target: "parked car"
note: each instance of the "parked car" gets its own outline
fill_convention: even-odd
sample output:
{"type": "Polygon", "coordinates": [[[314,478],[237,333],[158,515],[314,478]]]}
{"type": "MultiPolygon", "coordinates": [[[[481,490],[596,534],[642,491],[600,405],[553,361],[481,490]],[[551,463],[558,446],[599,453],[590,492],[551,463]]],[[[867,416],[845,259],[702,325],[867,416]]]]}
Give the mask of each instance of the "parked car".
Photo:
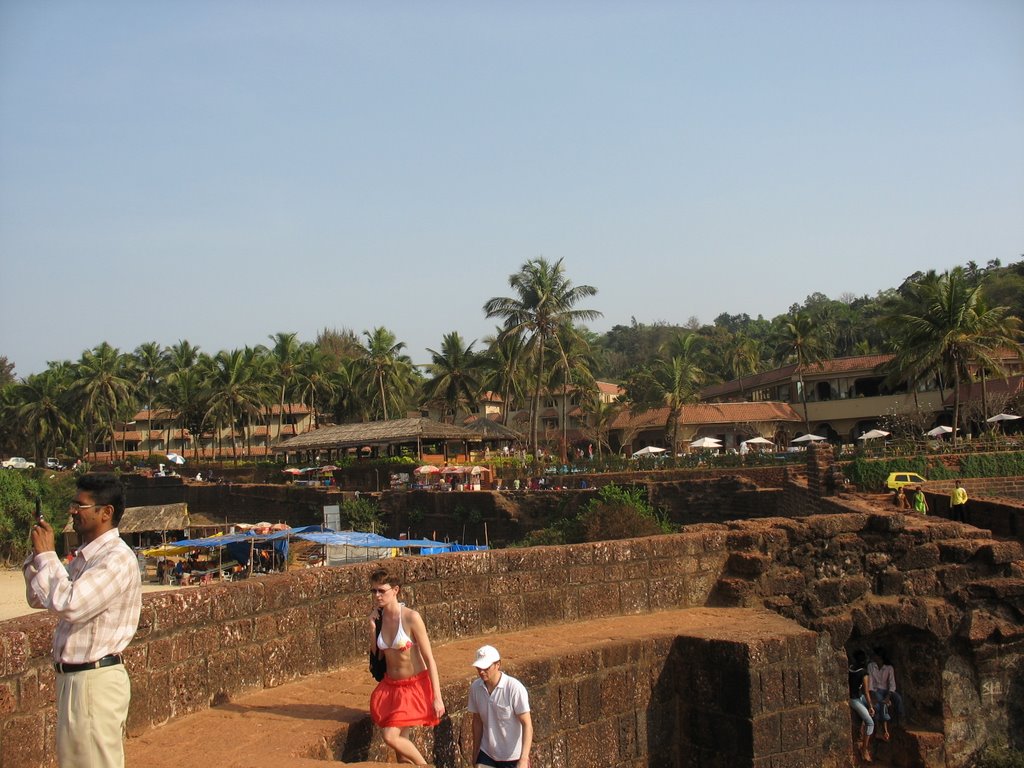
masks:
{"type": "Polygon", "coordinates": [[[67,467],[56,458],[52,457],[47,457],[45,461],[45,468],[52,470],[63,470],[67,467]]]}
{"type": "Polygon", "coordinates": [[[15,456],[2,462],[2,467],[6,469],[31,469],[36,467],[35,463],[27,460],[22,457],[15,456]]]}
{"type": "Polygon", "coordinates": [[[886,487],[891,490],[894,490],[907,485],[918,485],[927,482],[926,478],[914,472],[893,472],[889,474],[886,483],[886,487]]]}

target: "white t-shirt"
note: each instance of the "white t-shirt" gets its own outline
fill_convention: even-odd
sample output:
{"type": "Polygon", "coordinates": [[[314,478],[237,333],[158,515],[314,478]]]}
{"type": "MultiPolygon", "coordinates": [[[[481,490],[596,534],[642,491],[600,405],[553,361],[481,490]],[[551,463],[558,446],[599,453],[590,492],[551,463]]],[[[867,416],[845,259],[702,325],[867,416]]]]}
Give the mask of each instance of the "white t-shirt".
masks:
{"type": "Polygon", "coordinates": [[[479,715],[483,724],[483,730],[480,748],[494,760],[503,761],[517,760],[521,757],[523,728],[518,716],[530,712],[527,690],[520,681],[502,672],[494,691],[489,694],[482,679],[475,679],[470,686],[468,711],[479,715]]]}

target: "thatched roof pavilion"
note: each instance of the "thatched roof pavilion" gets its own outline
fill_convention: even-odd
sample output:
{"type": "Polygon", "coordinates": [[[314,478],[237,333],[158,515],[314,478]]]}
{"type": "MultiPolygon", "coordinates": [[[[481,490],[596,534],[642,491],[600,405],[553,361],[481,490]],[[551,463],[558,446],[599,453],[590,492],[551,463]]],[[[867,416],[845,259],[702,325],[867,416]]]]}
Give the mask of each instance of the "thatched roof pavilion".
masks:
{"type": "Polygon", "coordinates": [[[382,421],[327,426],[290,438],[273,447],[276,453],[289,453],[325,450],[337,450],[358,449],[365,446],[377,447],[416,444],[417,455],[422,454],[422,443],[441,443],[449,441],[473,442],[481,439],[478,434],[469,429],[424,418],[407,418],[382,421]]]}
{"type": "Polygon", "coordinates": [[[513,429],[499,422],[486,417],[479,417],[466,425],[466,428],[478,435],[478,439],[482,439],[487,442],[494,441],[523,441],[525,436],[513,429]]]}

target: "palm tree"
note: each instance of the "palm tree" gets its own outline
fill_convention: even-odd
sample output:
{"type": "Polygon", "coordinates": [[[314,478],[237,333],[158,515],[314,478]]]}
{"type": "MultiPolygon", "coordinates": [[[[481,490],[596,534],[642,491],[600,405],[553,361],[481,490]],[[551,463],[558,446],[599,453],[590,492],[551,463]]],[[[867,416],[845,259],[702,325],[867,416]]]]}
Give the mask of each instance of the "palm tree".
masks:
{"type": "Polygon", "coordinates": [[[134,386],[126,372],[125,359],[119,350],[104,342],[93,349],[83,353],[75,368],[76,379],[71,388],[84,416],[90,439],[95,439],[97,428],[100,434],[110,434],[112,449],[116,454],[116,447],[113,443],[113,431],[118,419],[134,402],[134,386]]]}
{"type": "Polygon", "coordinates": [[[378,327],[370,331],[363,331],[366,340],[359,362],[358,382],[367,399],[367,411],[371,418],[390,419],[390,414],[403,413],[414,388],[416,377],[411,359],[402,352],[406,343],[399,342],[391,331],[383,327],[378,327]]]}
{"type": "Polygon", "coordinates": [[[741,390],[741,397],[745,400],[744,376],[750,376],[756,373],[760,357],[759,343],[740,331],[730,336],[723,352],[723,360],[731,376],[737,379],[741,390]]]}
{"type": "Polygon", "coordinates": [[[542,257],[525,262],[518,272],[509,276],[509,284],[516,294],[512,297],[495,297],[488,300],[483,307],[487,317],[504,319],[502,337],[519,337],[523,341],[525,357],[533,362],[534,384],[531,409],[530,446],[535,455],[538,447],[538,417],[541,383],[545,377],[545,353],[558,332],[565,326],[598,318],[602,314],[594,310],[575,308],[580,301],[597,293],[597,289],[588,285],[573,286],[566,275],[560,259],[552,264],[542,257]]]}
{"type": "Polygon", "coordinates": [[[68,410],[66,383],[57,371],[51,368],[39,374],[29,376],[25,381],[16,386],[15,394],[18,404],[14,410],[25,431],[34,444],[34,455],[41,457],[57,455],[58,450],[63,451],[71,436],[73,426],[67,415],[68,410]]]}
{"type": "Polygon", "coordinates": [[[266,390],[253,380],[252,367],[247,364],[247,351],[237,350],[221,351],[213,359],[210,383],[210,392],[205,420],[214,422],[218,433],[225,425],[231,430],[232,456],[236,463],[238,459],[238,449],[236,437],[239,424],[258,415],[265,399],[264,394],[266,390]]]}
{"type": "Polygon", "coordinates": [[[901,339],[897,354],[899,369],[907,371],[910,378],[921,378],[930,370],[952,382],[954,387],[954,425],[953,440],[956,445],[960,414],[961,384],[972,379],[972,369],[1002,371],[998,353],[1006,348],[1015,349],[1020,356],[1020,319],[1010,314],[1008,306],[989,307],[982,298],[981,289],[960,266],[935,278],[926,279],[913,293],[914,304],[902,306],[905,311],[892,313],[883,319],[884,325],[897,329],[901,339]]]}
{"type": "Polygon", "coordinates": [[[803,411],[806,433],[810,433],[804,373],[808,366],[823,360],[826,343],[816,323],[805,312],[794,312],[782,320],[776,339],[776,352],[779,357],[795,362],[803,411]]]}
{"type": "Polygon", "coordinates": [[[678,430],[684,406],[696,402],[699,397],[699,388],[706,376],[699,362],[700,355],[699,337],[694,333],[672,336],[661,348],[661,356],[648,366],[643,366],[632,374],[625,383],[626,397],[637,412],[641,412],[667,407],[665,431],[671,442],[673,453],[678,453],[678,430]]]}
{"type": "Polygon", "coordinates": [[[478,399],[480,392],[480,358],[473,350],[475,340],[467,345],[458,332],[452,331],[444,336],[440,352],[427,348],[432,357],[432,363],[427,367],[432,377],[424,383],[424,393],[427,398],[442,404],[442,421],[450,414],[454,423],[461,406],[468,410],[478,399]]]}
{"type": "Polygon", "coordinates": [[[586,392],[580,404],[583,411],[586,426],[585,430],[593,439],[597,446],[598,457],[602,457],[604,446],[611,450],[608,437],[613,423],[621,411],[623,406],[619,401],[606,402],[601,398],[600,393],[595,387],[586,392]]]}
{"type": "MultiPolygon", "coordinates": [[[[137,392],[142,401],[140,404],[147,410],[148,423],[147,436],[152,429],[152,415],[154,404],[157,394],[170,370],[167,352],[160,347],[157,342],[147,342],[137,346],[130,360],[131,370],[137,392]]],[[[147,453],[152,456],[152,439],[147,437],[147,453]]]]}
{"type": "Polygon", "coordinates": [[[186,340],[179,340],[179,342],[166,350],[167,363],[170,371],[182,371],[193,367],[197,362],[201,354],[199,347],[194,347],[186,340]]]}
{"type": "Polygon", "coordinates": [[[549,383],[562,389],[560,422],[562,434],[561,439],[561,460],[565,462],[568,448],[567,431],[569,403],[572,398],[580,399],[579,393],[595,390],[596,384],[592,372],[594,361],[590,346],[582,334],[573,326],[564,325],[554,337],[551,353],[560,360],[561,364],[554,372],[549,383]]]}
{"type": "Polygon", "coordinates": [[[523,342],[520,336],[500,336],[500,330],[497,336],[485,338],[488,348],[482,362],[484,371],[485,387],[498,393],[501,398],[502,408],[502,423],[507,425],[510,413],[517,408],[523,399],[523,342]]]}
{"type": "Polygon", "coordinates": [[[340,382],[337,373],[338,361],[319,346],[305,343],[300,350],[297,378],[296,393],[301,402],[308,404],[312,415],[314,428],[319,427],[319,415],[323,405],[331,400],[340,382]]]}
{"type": "MultiPolygon", "coordinates": [[[[269,357],[272,365],[274,381],[279,393],[278,401],[280,410],[279,417],[277,438],[280,439],[285,419],[285,398],[294,387],[297,381],[300,350],[300,346],[295,333],[278,332],[268,337],[274,342],[269,351],[269,357]]],[[[291,415],[291,409],[289,404],[289,418],[291,415]]]]}
{"type": "Polygon", "coordinates": [[[170,411],[182,431],[187,430],[191,435],[193,442],[193,455],[196,459],[202,455],[202,435],[204,424],[204,415],[207,409],[207,392],[205,386],[206,380],[200,367],[190,367],[170,374],[157,396],[157,403],[170,411]]]}

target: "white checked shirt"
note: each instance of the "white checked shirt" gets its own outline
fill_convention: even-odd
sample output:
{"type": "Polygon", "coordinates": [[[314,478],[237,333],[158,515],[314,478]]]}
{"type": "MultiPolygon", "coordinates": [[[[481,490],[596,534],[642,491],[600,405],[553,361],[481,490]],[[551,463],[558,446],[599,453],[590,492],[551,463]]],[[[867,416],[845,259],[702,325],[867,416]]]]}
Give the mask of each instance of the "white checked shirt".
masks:
{"type": "Polygon", "coordinates": [[[115,528],[105,533],[79,550],[66,571],[55,552],[49,551],[31,557],[24,566],[28,603],[35,608],[46,608],[60,618],[53,639],[53,661],[74,664],[94,662],[108,655],[122,652],[128,645],[136,632],[141,610],[141,578],[137,558],[115,528]]]}

